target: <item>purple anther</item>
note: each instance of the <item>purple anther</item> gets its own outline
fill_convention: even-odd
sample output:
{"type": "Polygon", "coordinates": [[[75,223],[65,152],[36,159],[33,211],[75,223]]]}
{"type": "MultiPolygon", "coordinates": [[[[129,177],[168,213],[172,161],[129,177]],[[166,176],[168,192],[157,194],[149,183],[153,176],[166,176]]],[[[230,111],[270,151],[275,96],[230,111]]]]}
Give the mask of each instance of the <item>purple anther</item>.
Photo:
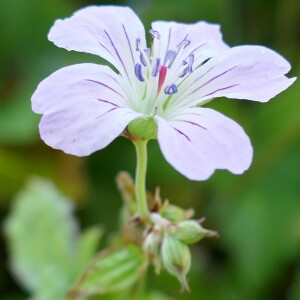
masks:
{"type": "Polygon", "coordinates": [[[185,59],[182,63],[183,65],[187,65],[187,67],[185,67],[183,71],[179,76],[180,78],[184,77],[187,73],[192,73],[193,71],[192,67],[194,62],[194,55],[192,52],[188,57],[188,63],[185,59]]]}
{"type": "Polygon", "coordinates": [[[166,86],[166,88],[164,89],[164,93],[168,95],[174,94],[177,93],[178,90],[176,85],[174,84],[173,84],[166,86]]]}
{"type": "Polygon", "coordinates": [[[140,50],[139,46],[140,46],[141,39],[139,38],[137,38],[136,41],[136,51],[139,51],[140,50]]]}
{"type": "Polygon", "coordinates": [[[143,52],[140,52],[140,59],[141,63],[145,66],[147,66],[147,61],[146,60],[143,52]]]}
{"type": "Polygon", "coordinates": [[[135,74],[138,79],[142,82],[145,81],[145,80],[142,73],[142,65],[138,63],[135,65],[135,74]]]}
{"type": "Polygon", "coordinates": [[[159,32],[152,29],[150,29],[149,32],[152,39],[156,38],[159,39],[160,39],[160,35],[159,32]]]}
{"type": "Polygon", "coordinates": [[[181,42],[181,43],[176,46],[180,49],[183,47],[184,50],[188,45],[190,45],[191,42],[189,40],[185,39],[181,42]]]}
{"type": "Polygon", "coordinates": [[[151,51],[151,49],[150,48],[146,48],[145,50],[144,48],[144,51],[146,54],[148,58],[149,59],[150,59],[151,51]]]}
{"type": "Polygon", "coordinates": [[[190,74],[193,70],[192,68],[194,61],[194,55],[195,54],[191,53],[188,58],[189,58],[188,64],[187,69],[188,67],[188,71],[190,74]]]}
{"type": "Polygon", "coordinates": [[[188,67],[184,68],[184,69],[180,75],[179,74],[179,78],[183,78],[188,72],[188,67]]]}
{"type": "Polygon", "coordinates": [[[177,55],[177,53],[176,52],[172,50],[168,50],[165,56],[164,62],[164,66],[165,65],[169,68],[171,67],[177,55]]]}
{"type": "Polygon", "coordinates": [[[146,50],[145,48],[143,53],[141,50],[140,55],[140,59],[141,63],[145,66],[147,66],[147,61],[145,56],[149,57],[147,58],[150,59],[150,52],[151,52],[150,48],[146,48],[146,50]]]}
{"type": "Polygon", "coordinates": [[[159,74],[160,64],[160,58],[156,58],[156,59],[152,72],[152,76],[155,77],[159,74]]]}

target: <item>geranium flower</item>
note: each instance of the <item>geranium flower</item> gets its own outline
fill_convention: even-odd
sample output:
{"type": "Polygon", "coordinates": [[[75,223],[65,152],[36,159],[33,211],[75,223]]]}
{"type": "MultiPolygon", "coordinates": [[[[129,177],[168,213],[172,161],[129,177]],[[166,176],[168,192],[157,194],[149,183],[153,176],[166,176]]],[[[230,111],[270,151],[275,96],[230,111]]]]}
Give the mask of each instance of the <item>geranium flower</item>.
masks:
{"type": "Polygon", "coordinates": [[[84,63],[63,68],[52,74],[39,85],[32,98],[32,106],[35,113],[43,114],[40,124],[40,134],[45,143],[52,147],[77,156],[85,156],[105,147],[124,131],[130,122],[141,117],[153,117],[157,125],[157,137],[160,148],[167,161],[177,170],[187,177],[194,180],[204,180],[211,176],[216,169],[226,169],[237,175],[249,168],[252,158],[252,147],[248,137],[240,126],[231,119],[212,109],[202,107],[206,102],[218,97],[236,98],[265,102],[287,88],[294,82],[295,78],[289,79],[285,75],[290,69],[289,63],[281,56],[268,48],[257,46],[241,46],[231,48],[223,42],[219,26],[201,21],[193,24],[159,21],[154,22],[149,32],[152,39],[152,47],[147,47],[144,27],[139,19],[130,8],[113,6],[91,6],[78,11],[70,18],[56,21],[49,34],[49,40],[62,48],[94,54],[106,59],[113,67],[84,63]]]}

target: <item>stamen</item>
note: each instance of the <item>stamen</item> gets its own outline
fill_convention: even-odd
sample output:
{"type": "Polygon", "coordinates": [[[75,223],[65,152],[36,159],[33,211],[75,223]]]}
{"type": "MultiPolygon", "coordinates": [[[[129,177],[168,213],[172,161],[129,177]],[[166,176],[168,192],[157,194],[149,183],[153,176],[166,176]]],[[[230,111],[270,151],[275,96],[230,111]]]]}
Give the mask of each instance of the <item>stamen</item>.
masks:
{"type": "Polygon", "coordinates": [[[187,65],[187,66],[179,76],[180,78],[184,77],[187,73],[192,73],[193,71],[192,67],[194,62],[194,55],[192,52],[188,57],[189,61],[188,62],[184,60],[182,63],[183,65],[187,65]]]}
{"type": "Polygon", "coordinates": [[[165,56],[164,63],[164,65],[167,65],[168,60],[169,61],[168,66],[169,69],[172,65],[177,55],[178,54],[174,51],[170,50],[168,50],[165,56]]]}
{"type": "Polygon", "coordinates": [[[152,29],[150,29],[149,32],[152,39],[156,38],[159,39],[160,39],[160,35],[159,32],[152,29]]]}
{"type": "Polygon", "coordinates": [[[179,74],[179,78],[183,78],[188,72],[188,67],[184,68],[184,69],[180,75],[179,74]]]}
{"type": "Polygon", "coordinates": [[[147,62],[144,56],[144,54],[141,50],[140,55],[140,59],[141,63],[145,66],[147,66],[147,62]]]}
{"type": "Polygon", "coordinates": [[[159,72],[158,88],[157,94],[158,93],[162,90],[161,89],[163,84],[165,80],[167,72],[167,67],[164,65],[162,65],[159,72]]]}
{"type": "Polygon", "coordinates": [[[164,93],[168,95],[174,94],[177,93],[178,90],[176,85],[174,84],[170,84],[172,85],[168,85],[164,90],[164,93]]]}
{"type": "Polygon", "coordinates": [[[147,66],[147,62],[146,57],[146,55],[149,61],[150,57],[150,52],[151,52],[150,48],[146,48],[146,49],[143,50],[145,51],[141,51],[140,49],[140,60],[142,64],[146,67],[147,66]]]}
{"type": "Polygon", "coordinates": [[[141,40],[142,39],[138,38],[136,40],[136,51],[139,51],[140,49],[140,44],[141,40]]]}
{"type": "Polygon", "coordinates": [[[189,45],[190,45],[191,42],[189,40],[185,39],[181,42],[181,43],[176,46],[180,49],[183,48],[184,49],[189,45]]]}
{"type": "Polygon", "coordinates": [[[138,79],[142,82],[145,81],[145,80],[142,73],[142,65],[137,63],[135,66],[135,74],[138,79]]]}
{"type": "Polygon", "coordinates": [[[188,68],[188,72],[190,73],[194,70],[192,68],[194,61],[194,55],[192,52],[189,56],[189,60],[187,68],[188,68]]]}
{"type": "Polygon", "coordinates": [[[156,58],[156,60],[153,68],[152,75],[154,77],[156,77],[157,76],[159,72],[160,62],[160,58],[156,58]]]}
{"type": "Polygon", "coordinates": [[[144,48],[144,51],[146,54],[148,58],[149,59],[150,59],[151,51],[151,49],[150,48],[146,48],[145,50],[144,48]]]}

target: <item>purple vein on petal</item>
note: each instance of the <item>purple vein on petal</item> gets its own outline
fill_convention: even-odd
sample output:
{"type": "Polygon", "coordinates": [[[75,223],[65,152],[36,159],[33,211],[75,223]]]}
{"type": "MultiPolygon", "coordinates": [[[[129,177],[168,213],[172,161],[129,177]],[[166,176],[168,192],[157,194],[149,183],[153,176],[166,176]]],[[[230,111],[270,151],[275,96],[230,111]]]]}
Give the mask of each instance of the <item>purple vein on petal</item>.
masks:
{"type": "MultiPolygon", "coordinates": [[[[124,92],[124,88],[117,79],[112,76],[108,74],[105,75],[107,76],[113,80],[124,92]]],[[[125,97],[123,96],[122,96],[123,98],[125,97]]]]}
{"type": "Polygon", "coordinates": [[[128,78],[131,78],[128,75],[128,74],[123,61],[121,57],[120,56],[120,55],[113,42],[110,36],[104,28],[104,31],[110,42],[115,51],[115,52],[119,59],[123,67],[128,78]]]}
{"type": "MultiPolygon", "coordinates": [[[[203,74],[196,79],[195,78],[195,82],[199,80],[211,71],[215,66],[213,66],[203,74]]],[[[194,92],[190,93],[189,95],[193,93],[194,92]]]]}
{"type": "Polygon", "coordinates": [[[132,49],[130,41],[125,27],[123,23],[122,25],[123,29],[128,43],[130,50],[133,63],[134,66],[134,58],[132,49]]]}
{"type": "Polygon", "coordinates": [[[108,113],[118,108],[119,107],[114,107],[104,113],[97,117],[96,119],[98,119],[102,117],[108,113]]]}
{"type": "MultiPolygon", "coordinates": [[[[225,71],[220,74],[217,75],[206,82],[199,87],[189,94],[190,95],[192,94],[206,85],[218,78],[224,75],[237,67],[238,66],[235,66],[225,71]]],[[[199,79],[202,77],[203,77],[202,75],[199,79]]],[[[209,72],[211,70],[210,68],[209,72]]],[[[207,71],[206,74],[208,73],[207,71]]]]}
{"type": "Polygon", "coordinates": [[[95,83],[103,86],[116,93],[122,97],[123,97],[122,94],[121,94],[117,91],[109,86],[99,81],[94,80],[90,79],[84,79],[87,81],[95,83]]]}
{"type": "Polygon", "coordinates": [[[181,120],[177,119],[176,121],[183,122],[190,124],[194,126],[196,126],[204,130],[207,130],[207,128],[203,126],[202,126],[199,124],[195,122],[187,120],[181,120]]]}
{"type": "Polygon", "coordinates": [[[100,42],[98,40],[99,45],[105,49],[111,56],[114,56],[108,48],[100,42]]]}
{"type": "Polygon", "coordinates": [[[190,138],[184,133],[178,129],[174,127],[172,127],[173,129],[177,131],[180,135],[184,136],[189,142],[191,142],[190,138]]]}
{"type": "Polygon", "coordinates": [[[205,95],[204,95],[200,97],[204,97],[212,95],[216,93],[217,92],[224,90],[229,89],[233,87],[240,85],[238,84],[233,84],[233,85],[226,87],[215,90],[215,91],[205,95]]]}
{"type": "Polygon", "coordinates": [[[98,101],[110,104],[114,106],[115,107],[120,107],[114,103],[107,100],[101,99],[97,99],[98,101]]]}
{"type": "Polygon", "coordinates": [[[205,44],[202,44],[196,47],[196,48],[191,51],[191,53],[193,53],[199,49],[200,48],[206,45],[208,43],[203,43],[205,44]]]}

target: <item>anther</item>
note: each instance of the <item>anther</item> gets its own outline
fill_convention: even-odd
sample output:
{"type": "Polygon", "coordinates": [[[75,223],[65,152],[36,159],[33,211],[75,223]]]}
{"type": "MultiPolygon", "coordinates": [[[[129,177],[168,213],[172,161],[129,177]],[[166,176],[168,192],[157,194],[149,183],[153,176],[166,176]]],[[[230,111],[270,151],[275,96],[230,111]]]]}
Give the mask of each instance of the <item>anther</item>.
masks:
{"type": "Polygon", "coordinates": [[[152,39],[156,38],[159,39],[160,39],[160,35],[159,32],[152,29],[150,29],[149,32],[152,39]]]}
{"type": "Polygon", "coordinates": [[[188,67],[184,68],[184,69],[180,75],[179,74],[179,78],[183,78],[188,72],[188,67]]]}
{"type": "Polygon", "coordinates": [[[155,77],[158,75],[160,66],[160,58],[156,58],[156,59],[152,72],[152,76],[155,77]]]}
{"type": "Polygon", "coordinates": [[[140,49],[140,44],[141,40],[142,39],[138,38],[136,40],[136,51],[139,51],[140,49]]]}
{"type": "Polygon", "coordinates": [[[165,56],[164,63],[164,65],[167,65],[169,69],[171,67],[177,55],[178,54],[174,51],[170,50],[168,50],[165,56]],[[168,66],[167,64],[168,62],[168,66]]]}
{"type": "Polygon", "coordinates": [[[188,64],[187,69],[188,67],[188,71],[190,74],[193,70],[192,68],[194,61],[194,55],[195,54],[191,53],[188,58],[189,58],[188,64]]]}
{"type": "Polygon", "coordinates": [[[149,60],[150,56],[150,48],[146,48],[148,49],[144,49],[144,51],[140,51],[140,59],[141,63],[145,66],[147,66],[147,61],[145,57],[146,56],[147,56],[149,60]]]}
{"type": "Polygon", "coordinates": [[[145,50],[144,48],[144,51],[146,54],[149,59],[151,54],[151,49],[150,48],[146,48],[145,50]]]}
{"type": "Polygon", "coordinates": [[[179,76],[180,78],[184,77],[187,73],[192,73],[193,71],[192,67],[194,62],[194,55],[192,52],[188,57],[189,61],[187,62],[185,59],[182,63],[183,65],[187,65],[187,66],[179,76]]]}
{"type": "Polygon", "coordinates": [[[138,79],[142,82],[145,81],[145,80],[142,73],[142,65],[137,63],[135,66],[135,74],[138,79]]]}
{"type": "Polygon", "coordinates": [[[166,88],[164,89],[164,93],[168,95],[174,94],[177,93],[178,90],[176,85],[174,84],[173,84],[166,86],[166,88]]]}
{"type": "Polygon", "coordinates": [[[183,48],[184,49],[189,45],[190,45],[191,42],[189,40],[185,39],[181,42],[181,43],[176,46],[180,49],[183,48]]]}

